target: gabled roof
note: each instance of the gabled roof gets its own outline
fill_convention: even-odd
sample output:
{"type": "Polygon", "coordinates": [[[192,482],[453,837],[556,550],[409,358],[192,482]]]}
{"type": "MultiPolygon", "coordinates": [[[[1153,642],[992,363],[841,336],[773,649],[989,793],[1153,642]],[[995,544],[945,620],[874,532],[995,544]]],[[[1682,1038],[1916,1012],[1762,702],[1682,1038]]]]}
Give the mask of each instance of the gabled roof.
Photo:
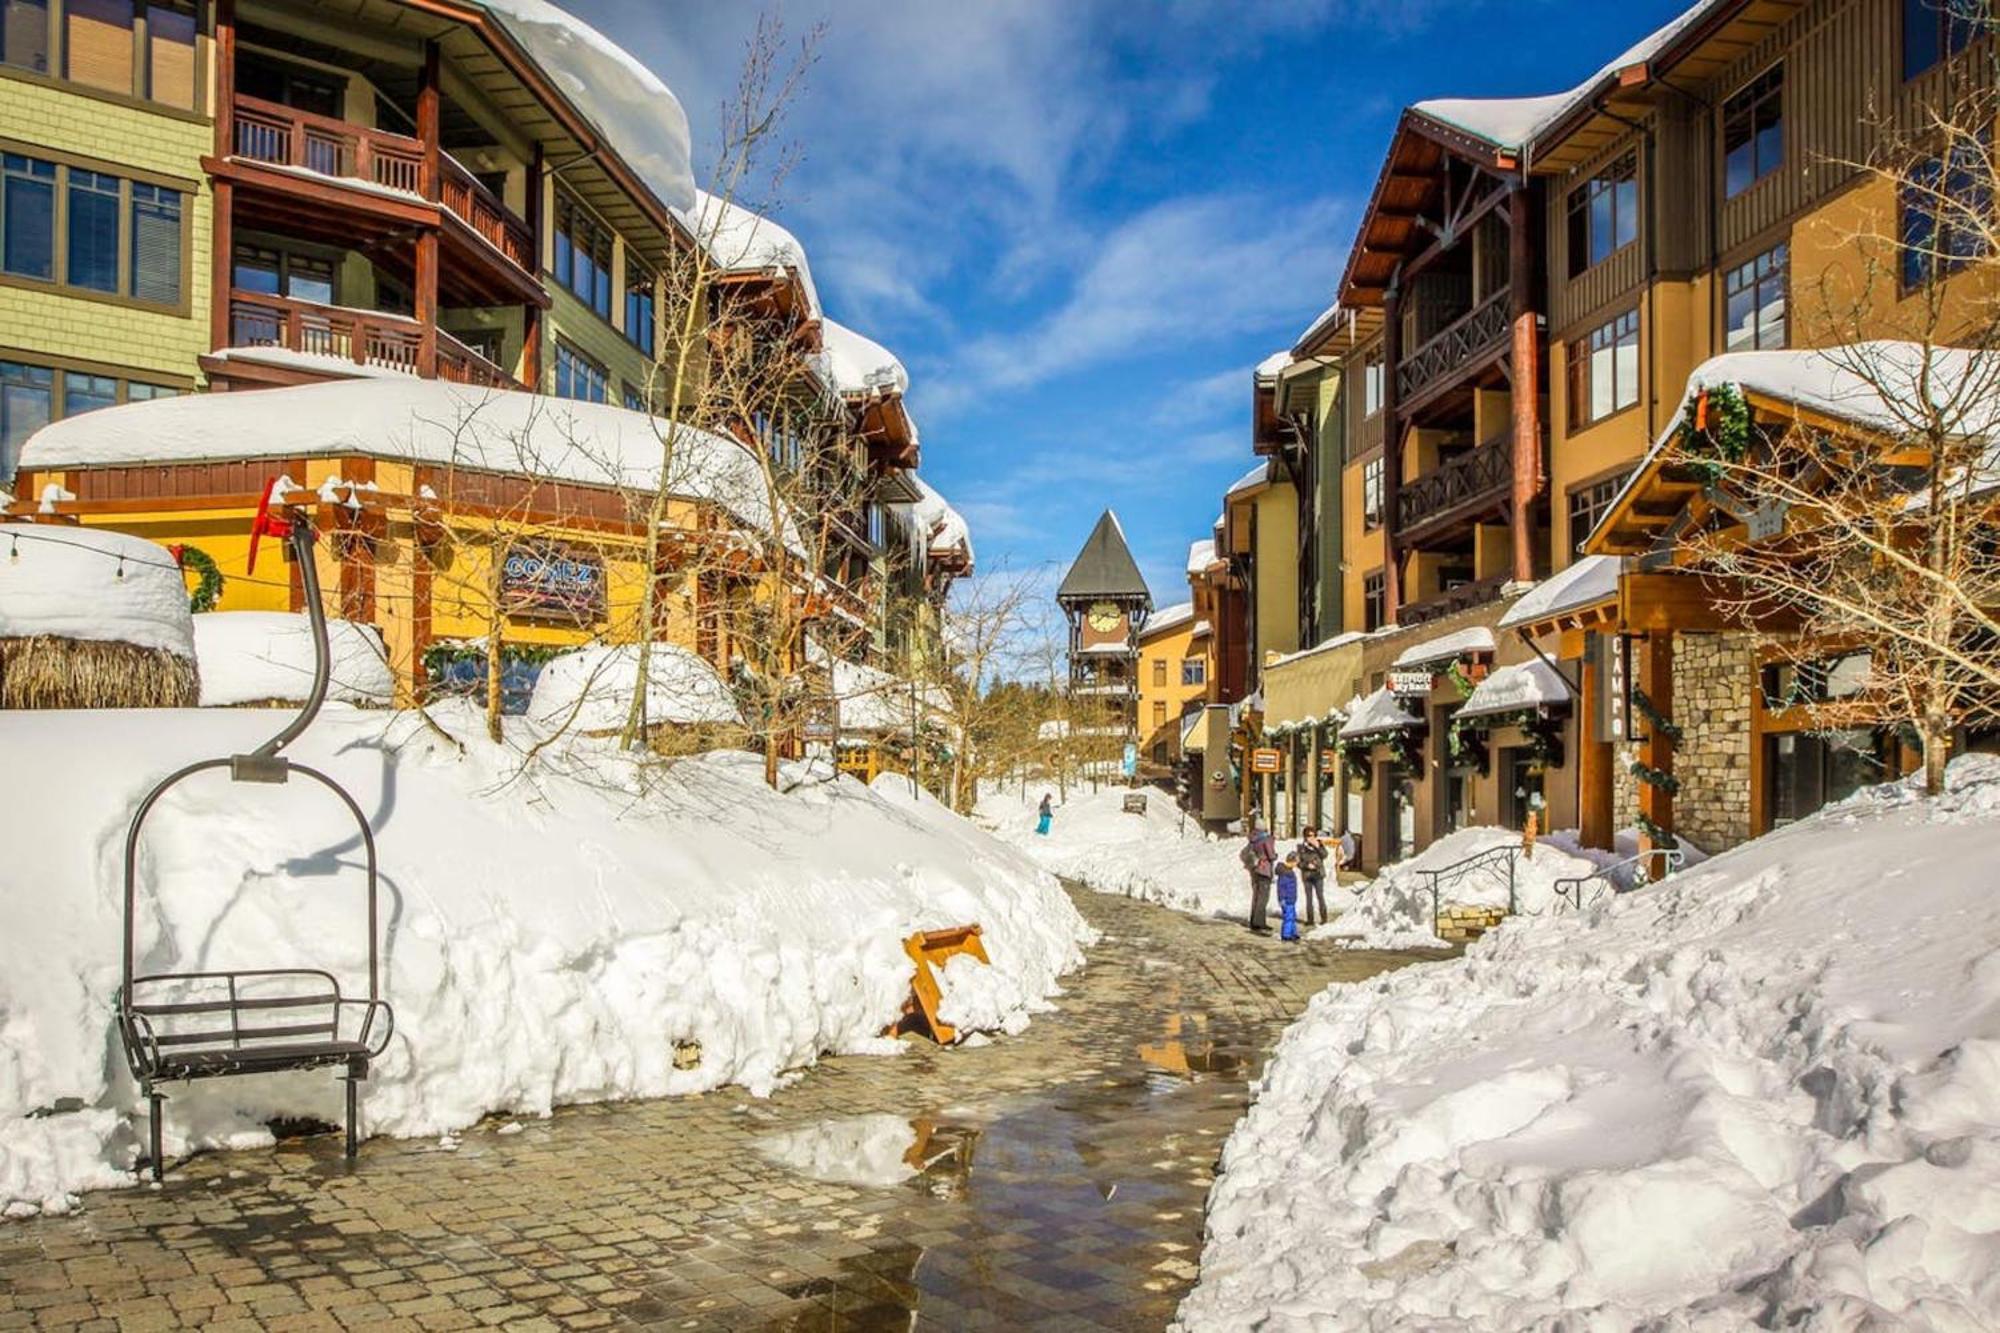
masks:
{"type": "Polygon", "coordinates": [[[1142,599],[1150,610],[1150,593],[1126,542],[1120,525],[1114,513],[1107,509],[1101,516],[1057,590],[1058,601],[1105,599],[1142,599]]]}

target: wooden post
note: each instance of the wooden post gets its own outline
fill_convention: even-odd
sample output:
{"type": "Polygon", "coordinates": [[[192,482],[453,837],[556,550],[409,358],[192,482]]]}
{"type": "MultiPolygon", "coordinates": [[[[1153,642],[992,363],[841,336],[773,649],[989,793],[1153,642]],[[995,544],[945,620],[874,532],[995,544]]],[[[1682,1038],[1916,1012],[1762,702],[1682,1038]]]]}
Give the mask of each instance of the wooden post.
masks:
{"type": "Polygon", "coordinates": [[[1605,685],[1596,663],[1588,655],[1580,664],[1581,689],[1576,712],[1579,835],[1582,845],[1610,850],[1614,844],[1613,783],[1613,747],[1594,733],[1605,685]]]}
{"type": "Polygon", "coordinates": [[[1510,303],[1512,315],[1511,400],[1513,435],[1511,504],[1512,514],[1512,579],[1525,583],[1534,579],[1532,506],[1541,489],[1540,344],[1535,298],[1533,227],[1530,195],[1524,182],[1512,190],[1508,202],[1510,229],[1510,303]]]}
{"type": "Polygon", "coordinates": [[[233,112],[234,108],[236,40],[235,27],[235,0],[217,0],[215,11],[214,59],[215,63],[215,155],[220,159],[233,154],[234,145],[233,112]]]}
{"type": "Polygon", "coordinates": [[[1397,540],[1397,496],[1401,485],[1402,439],[1397,386],[1402,337],[1400,274],[1384,298],[1383,405],[1382,527],[1384,547],[1384,624],[1395,624],[1401,602],[1401,553],[1397,540]]]}
{"type": "Polygon", "coordinates": [[[425,44],[416,105],[416,127],[423,153],[421,185],[423,196],[434,203],[441,197],[441,151],[440,136],[441,122],[439,48],[434,40],[425,44]]]}
{"type": "MultiPolygon", "coordinates": [[[[437,371],[437,305],[439,242],[437,226],[427,226],[417,236],[414,269],[414,315],[420,325],[417,372],[422,378],[435,378],[437,371]]],[[[435,203],[441,197],[441,117],[438,43],[426,42],[417,99],[417,130],[423,151],[422,187],[425,198],[435,203]]]]}
{"type": "MultiPolygon", "coordinates": [[[[1673,715],[1673,653],[1672,630],[1652,630],[1645,637],[1642,678],[1644,690],[1657,713],[1670,719],[1673,715]]],[[[1638,783],[1639,811],[1667,834],[1674,831],[1673,797],[1668,791],[1644,781],[1638,783]]],[[[1673,745],[1659,729],[1649,724],[1640,754],[1641,761],[1649,768],[1670,776],[1674,773],[1673,745]]],[[[1646,850],[1656,845],[1649,836],[1643,839],[1646,850]]]]}
{"type": "MultiPolygon", "coordinates": [[[[218,177],[212,186],[211,263],[211,350],[219,350],[232,344],[231,294],[233,281],[233,182],[218,177]]],[[[218,0],[215,11],[215,156],[225,158],[234,150],[233,105],[235,82],[235,0],[218,0]]]]}

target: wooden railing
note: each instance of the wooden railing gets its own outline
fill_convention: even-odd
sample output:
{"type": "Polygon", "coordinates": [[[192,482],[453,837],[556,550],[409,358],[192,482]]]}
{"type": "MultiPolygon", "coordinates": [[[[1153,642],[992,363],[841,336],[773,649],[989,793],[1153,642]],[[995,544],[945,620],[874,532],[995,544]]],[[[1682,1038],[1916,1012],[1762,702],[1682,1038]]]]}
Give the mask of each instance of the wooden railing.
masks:
{"type": "MultiPolygon", "coordinates": [[[[423,328],[416,320],[392,314],[335,307],[239,290],[231,292],[231,347],[271,347],[420,376],[426,374],[422,361],[423,328]]],[[[502,368],[441,329],[436,333],[435,376],[460,383],[519,390],[523,386],[502,368]]]]}
{"type": "Polygon", "coordinates": [[[499,365],[440,328],[437,334],[436,369],[437,377],[455,382],[495,388],[519,390],[525,389],[524,385],[499,365]]]}
{"type": "Polygon", "coordinates": [[[531,232],[526,222],[513,213],[462,165],[445,153],[441,158],[443,167],[441,194],[443,205],[518,267],[528,272],[534,272],[534,253],[531,232]]]}
{"type": "Polygon", "coordinates": [[[1512,434],[1504,434],[1464,452],[1400,488],[1396,496],[1396,531],[1404,535],[1454,510],[1510,488],[1512,480],[1512,434]]]}
{"type": "Polygon", "coordinates": [[[358,180],[417,195],[422,194],[424,149],[420,140],[376,130],[240,94],[234,99],[234,156],[255,161],[306,169],[326,176],[358,180]]]}
{"type": "Polygon", "coordinates": [[[1397,370],[1398,403],[1406,403],[1505,340],[1509,330],[1510,290],[1502,288],[1402,358],[1397,370]]]}
{"type": "Polygon", "coordinates": [[[1426,623],[1455,613],[1491,603],[1501,596],[1510,576],[1504,574],[1461,585],[1420,601],[1406,604],[1398,609],[1395,623],[1404,627],[1426,623]]]}

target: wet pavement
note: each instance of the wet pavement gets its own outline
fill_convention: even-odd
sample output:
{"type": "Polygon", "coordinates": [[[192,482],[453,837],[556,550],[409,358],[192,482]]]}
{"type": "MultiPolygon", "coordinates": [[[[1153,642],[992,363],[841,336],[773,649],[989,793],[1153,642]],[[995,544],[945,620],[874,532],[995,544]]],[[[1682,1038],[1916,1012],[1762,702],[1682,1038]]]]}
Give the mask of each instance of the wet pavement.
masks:
{"type": "Polygon", "coordinates": [[[294,1139],[267,1150],[208,1155],[179,1167],[162,1188],[91,1194],[77,1216],[0,1226],[0,1328],[279,1330],[652,1327],[678,1329],[1159,1329],[1196,1276],[1204,1204],[1220,1147],[1247,1102],[1247,1083],[1283,1028],[1328,981],[1360,979],[1411,958],[1288,944],[1143,904],[1078,890],[1077,903],[1105,936],[1058,1006],[1019,1037],[943,1051],[914,1040],[902,1057],[828,1059],[768,1101],[730,1090],[696,1098],[569,1108],[544,1121],[482,1123],[447,1148],[433,1142],[371,1141],[348,1171],[333,1135],[294,1139]]]}

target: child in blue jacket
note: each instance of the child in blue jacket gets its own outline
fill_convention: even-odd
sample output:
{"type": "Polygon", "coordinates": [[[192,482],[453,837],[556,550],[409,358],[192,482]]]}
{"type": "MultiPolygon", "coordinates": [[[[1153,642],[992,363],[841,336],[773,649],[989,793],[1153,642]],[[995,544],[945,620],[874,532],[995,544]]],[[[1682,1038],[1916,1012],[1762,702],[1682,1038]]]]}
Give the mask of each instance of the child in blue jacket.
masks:
{"type": "Polygon", "coordinates": [[[1299,938],[1297,911],[1299,882],[1296,853],[1286,855],[1275,871],[1275,886],[1281,914],[1281,940],[1296,942],[1299,938]]]}

